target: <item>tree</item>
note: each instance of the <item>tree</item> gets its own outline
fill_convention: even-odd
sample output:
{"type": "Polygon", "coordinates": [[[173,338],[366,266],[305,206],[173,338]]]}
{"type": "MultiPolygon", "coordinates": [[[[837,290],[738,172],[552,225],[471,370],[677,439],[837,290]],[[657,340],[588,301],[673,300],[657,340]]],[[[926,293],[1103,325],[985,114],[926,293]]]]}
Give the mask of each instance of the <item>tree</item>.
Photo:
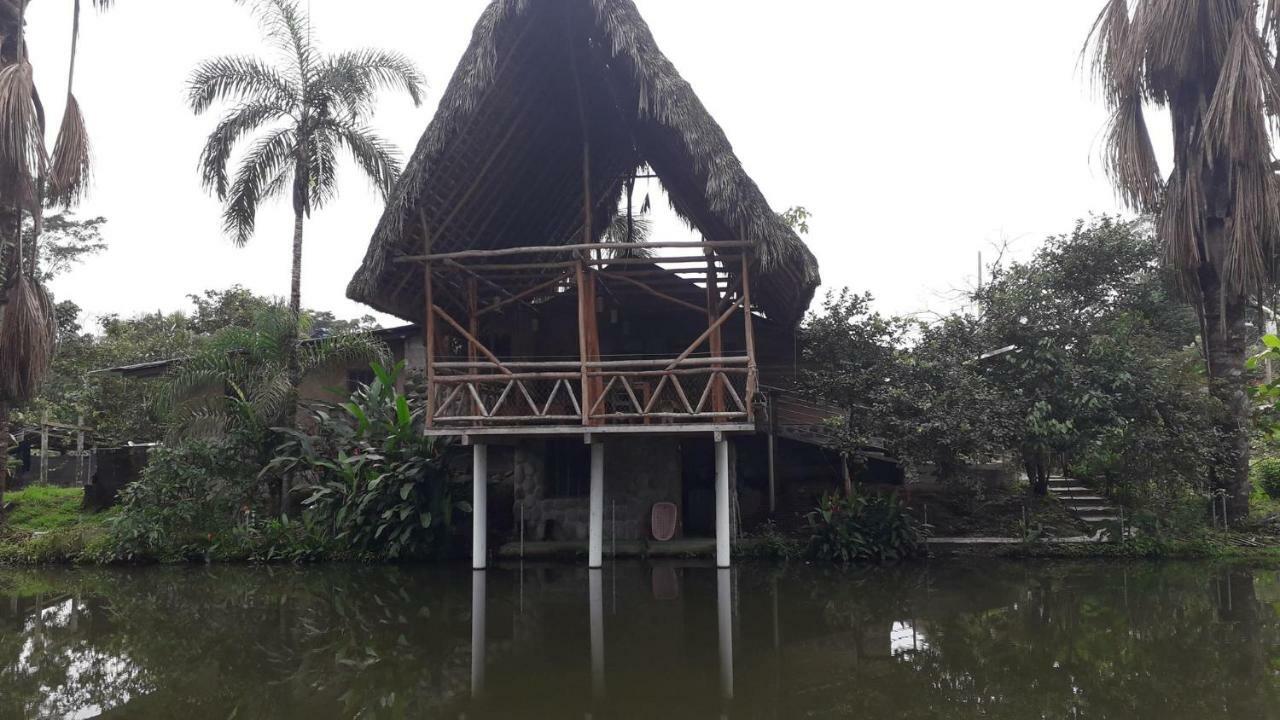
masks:
{"type": "MultiPolygon", "coordinates": [[[[219,102],[235,102],[209,136],[199,159],[203,184],[224,203],[224,229],[237,245],[245,245],[253,234],[260,203],[290,192],[294,217],[291,287],[288,306],[296,319],[300,316],[304,219],[333,199],[336,192],[338,155],[344,149],[385,198],[397,182],[401,168],[394,147],[367,126],[380,90],[404,90],[416,106],[421,104],[426,81],[408,58],[397,53],[372,48],[324,55],[312,41],[310,21],[296,0],[261,0],[254,5],[266,39],[286,61],[279,68],[253,56],[222,57],[200,63],[189,80],[188,101],[193,113],[202,114],[219,102]],[[248,143],[233,180],[228,171],[237,147],[248,143]]],[[[286,346],[291,387],[295,398],[302,371],[296,347],[302,336],[295,330],[294,340],[286,346]]]]}
{"type": "MultiPolygon", "coordinates": [[[[68,83],[67,106],[51,160],[45,145],[45,112],[34,82],[34,74],[25,37],[25,13],[28,0],[0,0],[0,123],[0,460],[7,458],[10,445],[9,425],[11,408],[31,399],[51,365],[57,334],[52,302],[37,273],[45,201],[71,204],[83,194],[90,167],[87,135],[79,106],[71,92],[79,27],[80,1],[75,0],[72,53],[68,83]],[[23,232],[25,216],[30,216],[30,233],[23,232]]],[[[0,510],[7,481],[7,462],[0,461],[0,510]]],[[[99,9],[109,6],[113,0],[92,0],[99,9]]]]}
{"type": "Polygon", "coordinates": [[[1269,0],[1261,9],[1258,0],[1198,0],[1189,3],[1158,0],[1107,0],[1085,44],[1093,49],[1092,70],[1112,115],[1106,139],[1106,167],[1123,200],[1140,211],[1156,214],[1165,262],[1177,272],[1200,318],[1202,342],[1213,393],[1227,409],[1219,431],[1225,442],[1222,462],[1213,469],[1215,483],[1229,493],[1228,515],[1239,519],[1247,514],[1250,491],[1248,413],[1244,367],[1249,340],[1245,315],[1250,299],[1264,294],[1275,280],[1277,233],[1280,229],[1280,182],[1274,174],[1271,132],[1280,116],[1280,77],[1276,69],[1276,47],[1280,40],[1280,3],[1269,0]],[[1164,178],[1153,151],[1144,115],[1146,103],[1168,110],[1175,149],[1172,171],[1164,178]]]}

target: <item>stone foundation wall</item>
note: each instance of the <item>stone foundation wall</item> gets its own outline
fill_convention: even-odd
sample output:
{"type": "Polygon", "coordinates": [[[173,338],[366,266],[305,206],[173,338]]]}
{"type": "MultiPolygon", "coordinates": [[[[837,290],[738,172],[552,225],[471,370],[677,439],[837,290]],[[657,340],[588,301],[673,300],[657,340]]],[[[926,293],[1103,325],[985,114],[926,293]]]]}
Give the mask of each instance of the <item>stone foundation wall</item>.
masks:
{"type": "MultiPolygon", "coordinates": [[[[604,496],[604,539],[634,540],[650,538],[650,511],[655,502],[665,501],[681,504],[681,467],[678,441],[673,438],[620,438],[605,441],[604,496]]],[[[546,442],[528,440],[515,447],[513,470],[514,494],[513,513],[517,537],[522,509],[526,540],[532,541],[553,540],[586,541],[589,528],[588,496],[559,498],[546,497],[545,468],[546,442]]],[[[583,487],[589,487],[589,478],[584,478],[583,487]]]]}

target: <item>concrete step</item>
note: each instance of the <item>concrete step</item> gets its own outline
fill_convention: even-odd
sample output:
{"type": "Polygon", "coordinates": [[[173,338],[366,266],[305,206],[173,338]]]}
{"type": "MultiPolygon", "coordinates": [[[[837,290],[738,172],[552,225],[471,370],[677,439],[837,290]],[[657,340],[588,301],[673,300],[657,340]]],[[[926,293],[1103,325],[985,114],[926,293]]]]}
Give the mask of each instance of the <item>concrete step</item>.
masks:
{"type": "Polygon", "coordinates": [[[1079,514],[1078,518],[1082,521],[1089,524],[1111,524],[1119,521],[1119,516],[1110,514],[1096,514],[1091,513],[1087,514],[1079,514]]]}
{"type": "Polygon", "coordinates": [[[1074,486],[1068,486],[1050,487],[1049,492],[1053,494],[1091,494],[1095,492],[1093,489],[1086,486],[1076,485],[1074,486]]]}
{"type": "Polygon", "coordinates": [[[1105,498],[1094,496],[1061,495],[1057,498],[1068,505],[1077,506],[1101,506],[1110,505],[1110,501],[1105,498]]]}
{"type": "Polygon", "coordinates": [[[1088,506],[1078,506],[1068,505],[1067,509],[1078,517],[1093,516],[1118,516],[1118,510],[1114,507],[1106,505],[1088,506]]]}

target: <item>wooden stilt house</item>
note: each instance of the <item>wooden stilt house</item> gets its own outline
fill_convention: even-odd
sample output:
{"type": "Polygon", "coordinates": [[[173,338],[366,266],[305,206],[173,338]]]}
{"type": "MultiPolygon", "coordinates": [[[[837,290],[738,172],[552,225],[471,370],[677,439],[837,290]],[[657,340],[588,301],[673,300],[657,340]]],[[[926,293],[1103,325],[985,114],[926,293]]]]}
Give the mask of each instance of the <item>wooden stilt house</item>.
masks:
{"type": "Polygon", "coordinates": [[[512,527],[532,539],[587,539],[591,566],[601,564],[607,506],[612,537],[647,536],[651,507],[669,501],[680,509],[683,535],[716,536],[718,564],[728,566],[734,437],[762,430],[762,379],[794,366],[794,331],[820,282],[815,258],[748,178],[724,133],[664,55],[631,0],[496,0],[483,12],[467,49],[385,212],[347,294],[379,310],[419,323],[424,330],[427,433],[458,438],[473,448],[476,514],[474,565],[483,568],[487,557],[487,502],[500,474],[511,479],[512,527]],[[635,242],[625,232],[606,241],[638,180],[659,180],[676,212],[698,232],[698,240],[635,242]],[[500,452],[500,472],[489,463],[500,452]]]}

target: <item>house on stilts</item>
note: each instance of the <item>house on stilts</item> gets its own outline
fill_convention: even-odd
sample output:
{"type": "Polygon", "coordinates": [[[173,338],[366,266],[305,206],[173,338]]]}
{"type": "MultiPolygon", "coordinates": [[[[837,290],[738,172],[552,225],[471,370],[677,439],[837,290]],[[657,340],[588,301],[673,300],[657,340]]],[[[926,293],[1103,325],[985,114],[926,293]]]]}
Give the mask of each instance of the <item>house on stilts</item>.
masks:
{"type": "Polygon", "coordinates": [[[724,133],[657,45],[632,0],[496,0],[483,12],[468,47],[388,204],[347,295],[374,308],[419,324],[423,331],[426,432],[470,447],[475,509],[473,566],[486,567],[489,539],[586,539],[590,567],[601,565],[607,523],[614,538],[648,538],[654,504],[673,503],[678,511],[681,536],[715,537],[718,566],[729,566],[732,518],[773,509],[773,433],[778,414],[769,412],[765,389],[795,368],[795,330],[820,282],[816,258],[769,205],[738,159],[724,133]],[[636,182],[659,180],[675,211],[696,230],[699,240],[635,242],[629,227],[628,201],[636,182]],[[733,501],[744,473],[761,489],[750,503],[733,501]]]}

